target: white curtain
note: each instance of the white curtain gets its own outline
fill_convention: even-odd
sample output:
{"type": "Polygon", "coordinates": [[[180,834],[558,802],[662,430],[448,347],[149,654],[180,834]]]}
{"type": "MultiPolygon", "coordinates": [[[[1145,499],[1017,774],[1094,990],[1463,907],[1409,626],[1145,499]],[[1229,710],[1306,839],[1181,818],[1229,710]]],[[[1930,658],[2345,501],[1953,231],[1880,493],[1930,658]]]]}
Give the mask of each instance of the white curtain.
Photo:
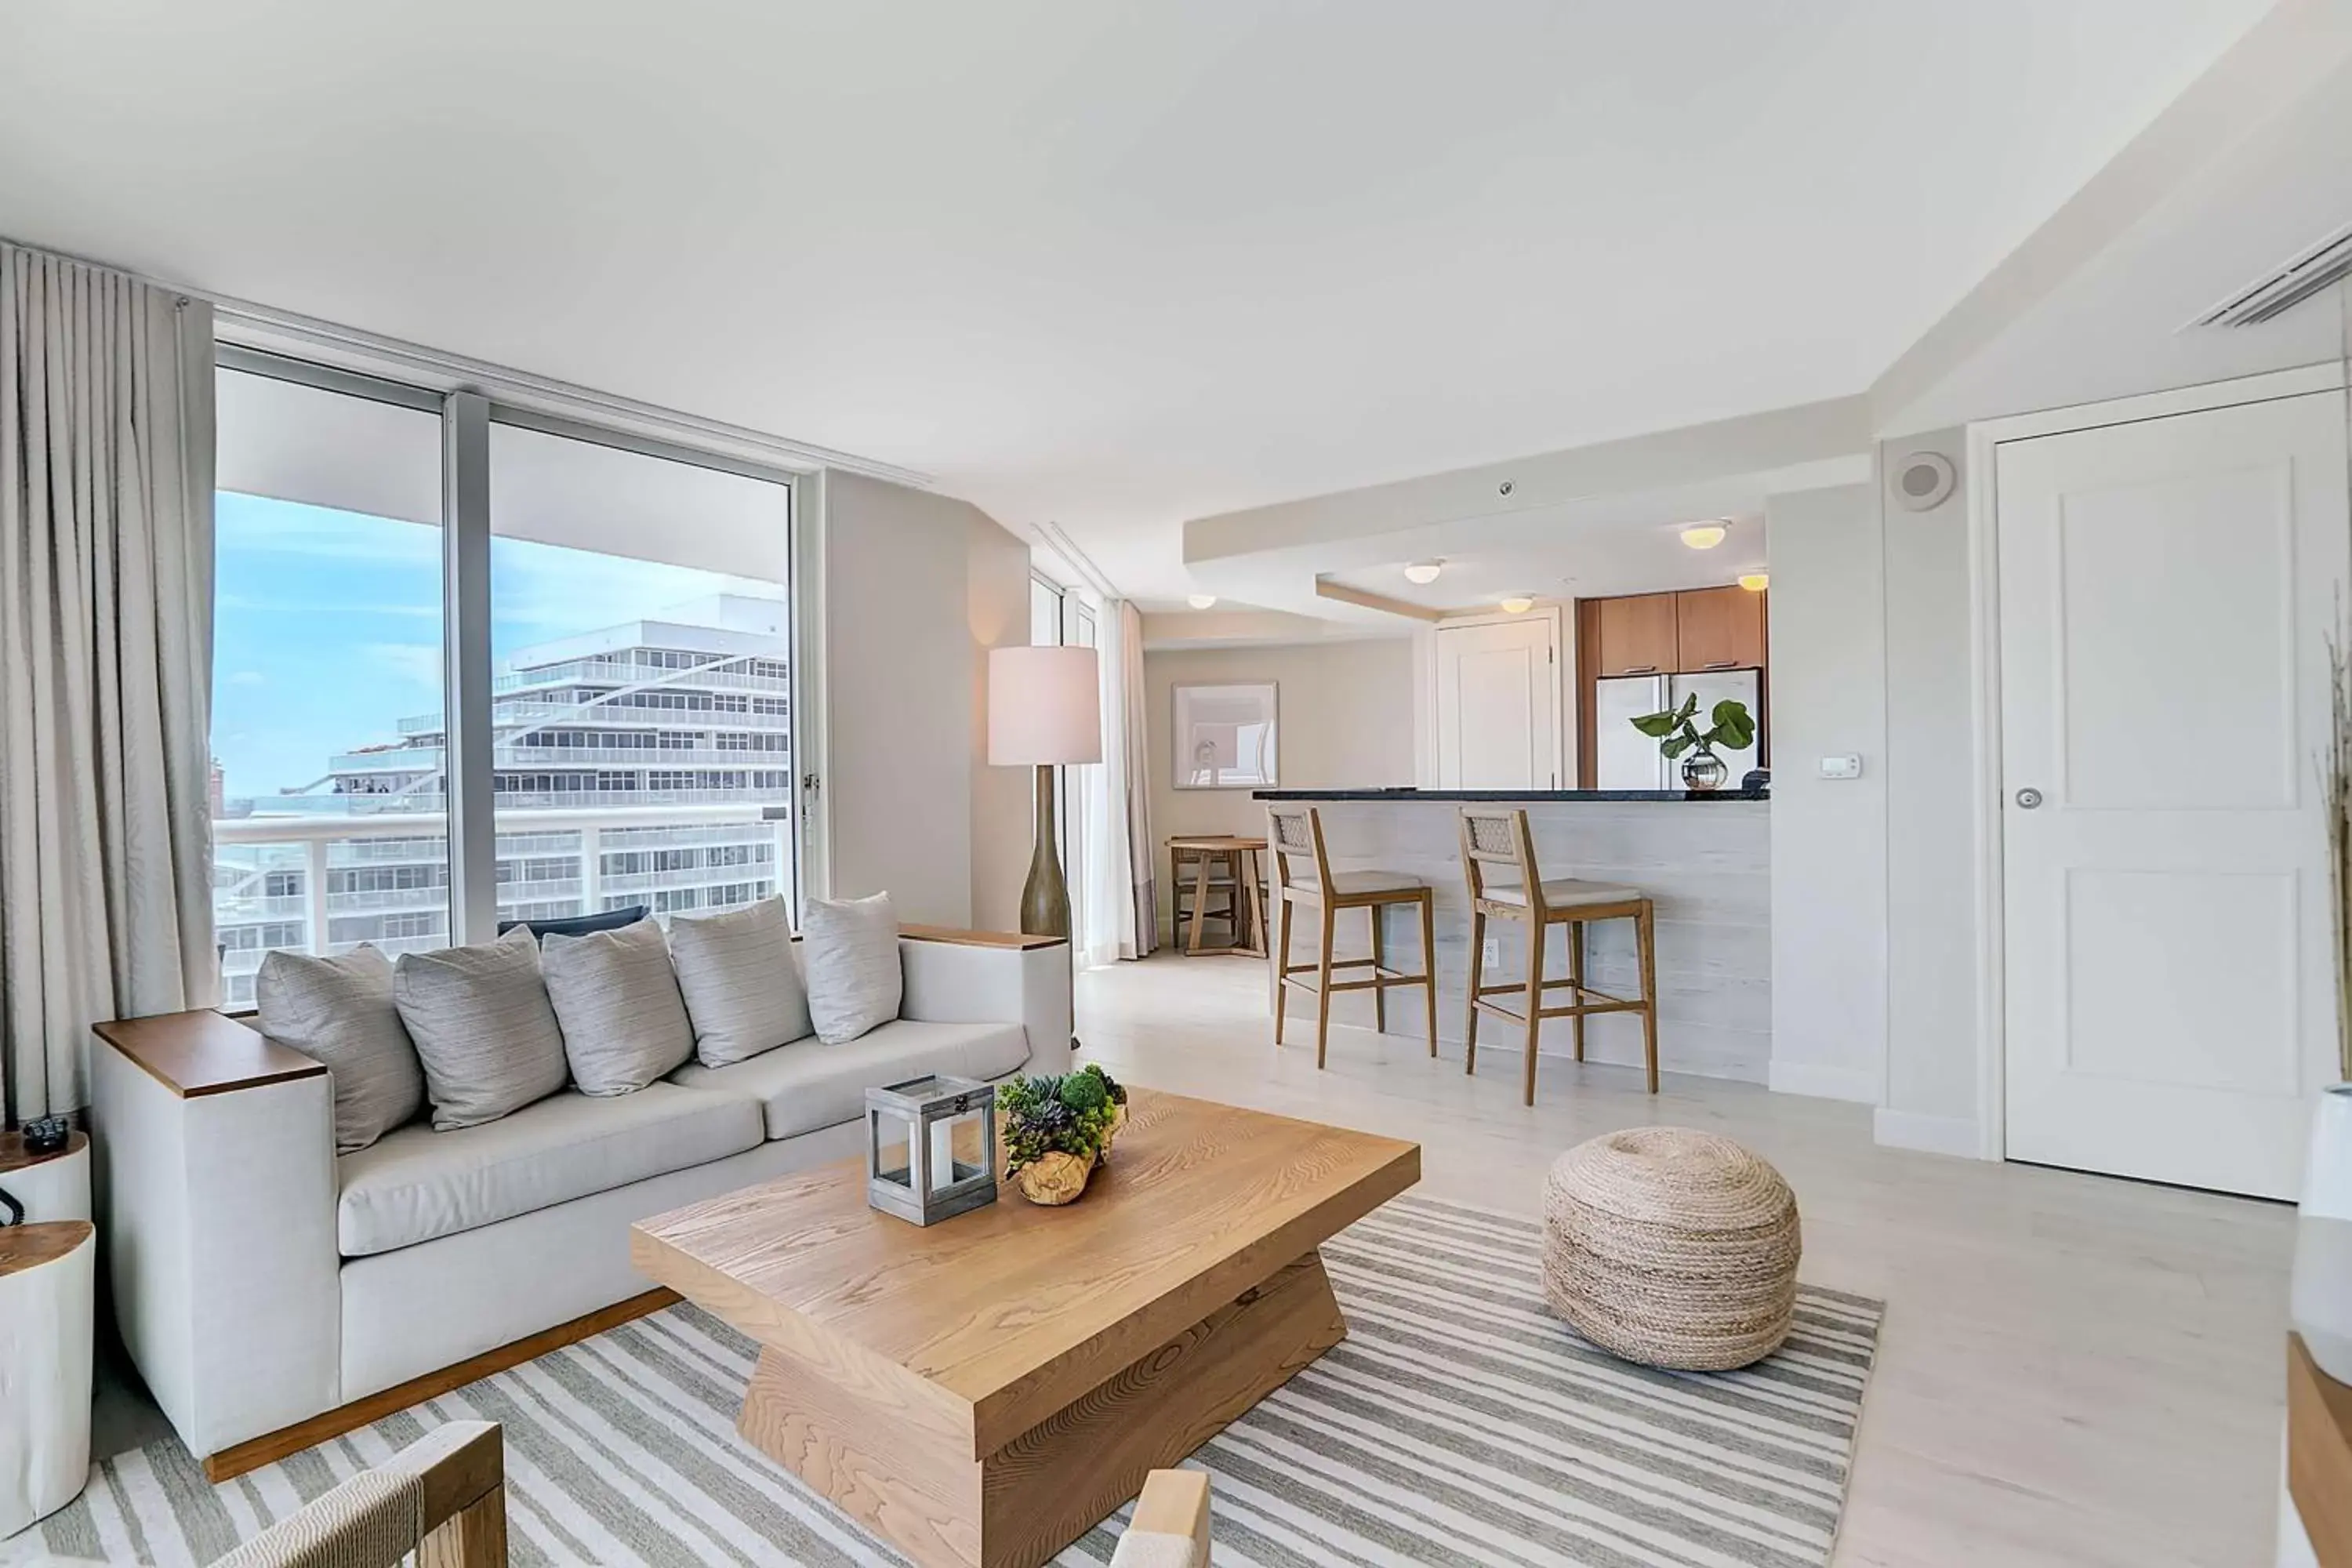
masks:
{"type": "Polygon", "coordinates": [[[1105,605],[1098,632],[1104,763],[1088,770],[1084,815],[1087,886],[1076,958],[1082,967],[1146,956],[1156,946],[1152,854],[1149,810],[1141,617],[1132,603],[1114,599],[1105,605]]]}
{"type": "Polygon", "coordinates": [[[94,1021],[215,1004],[217,984],[209,886],[208,743],[213,595],[213,348],[210,308],[111,271],[0,244],[0,1110],[16,1121],[84,1105],[87,1039],[94,1021]]]}

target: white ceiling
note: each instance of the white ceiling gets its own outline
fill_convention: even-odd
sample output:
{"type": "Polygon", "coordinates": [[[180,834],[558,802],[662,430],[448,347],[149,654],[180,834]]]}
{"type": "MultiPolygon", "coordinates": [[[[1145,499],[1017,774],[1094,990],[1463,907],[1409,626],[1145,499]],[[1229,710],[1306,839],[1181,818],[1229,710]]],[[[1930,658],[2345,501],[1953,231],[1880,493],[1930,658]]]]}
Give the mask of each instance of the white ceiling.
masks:
{"type": "Polygon", "coordinates": [[[1420,0],[1043,0],[625,5],[614,0],[311,5],[294,0],[15,0],[0,52],[0,232],[207,289],[921,470],[1016,527],[1058,521],[1125,593],[1170,600],[1187,588],[1177,524],[1189,517],[1858,392],[2254,22],[2268,0],[1843,0],[1427,4],[1420,0]]]}
{"type": "Polygon", "coordinates": [[[1427,607],[1445,609],[1490,608],[1504,597],[1523,595],[1539,600],[1569,599],[1723,585],[1744,574],[1767,571],[1766,521],[1759,513],[1719,519],[1727,524],[1727,538],[1711,549],[1695,550],[1680,542],[1680,529],[1699,517],[1664,523],[1629,521],[1612,526],[1562,527],[1550,537],[1526,537],[1492,548],[1444,557],[1439,579],[1424,586],[1406,579],[1400,563],[1328,573],[1330,581],[1427,607]]]}

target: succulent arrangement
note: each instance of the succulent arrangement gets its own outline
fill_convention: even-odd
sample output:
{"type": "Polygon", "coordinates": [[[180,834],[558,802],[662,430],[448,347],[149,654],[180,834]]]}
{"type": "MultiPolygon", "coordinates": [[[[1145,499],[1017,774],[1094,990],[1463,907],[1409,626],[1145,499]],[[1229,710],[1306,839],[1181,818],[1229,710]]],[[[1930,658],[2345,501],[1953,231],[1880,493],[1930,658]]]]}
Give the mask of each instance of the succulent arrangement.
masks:
{"type": "Polygon", "coordinates": [[[1017,1078],[999,1087],[998,1100],[1008,1170],[1033,1202],[1067,1203],[1082,1192],[1087,1175],[1106,1155],[1125,1117],[1127,1091],[1098,1066],[1092,1064],[1070,1074],[1017,1078]]]}

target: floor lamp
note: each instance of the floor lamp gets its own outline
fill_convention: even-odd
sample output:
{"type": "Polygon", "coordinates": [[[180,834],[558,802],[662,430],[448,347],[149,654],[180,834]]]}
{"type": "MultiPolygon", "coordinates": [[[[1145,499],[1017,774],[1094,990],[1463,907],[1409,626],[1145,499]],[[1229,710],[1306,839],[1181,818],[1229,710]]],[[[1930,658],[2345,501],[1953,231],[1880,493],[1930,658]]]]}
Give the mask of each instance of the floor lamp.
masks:
{"type": "Polygon", "coordinates": [[[1035,846],[1021,903],[1021,929],[1025,934],[1071,937],[1070,903],[1055,826],[1055,766],[1101,762],[1102,735],[1097,658],[1095,649],[1076,647],[1042,646],[997,647],[989,656],[989,763],[997,765],[1027,765],[1035,768],[1035,846]]]}

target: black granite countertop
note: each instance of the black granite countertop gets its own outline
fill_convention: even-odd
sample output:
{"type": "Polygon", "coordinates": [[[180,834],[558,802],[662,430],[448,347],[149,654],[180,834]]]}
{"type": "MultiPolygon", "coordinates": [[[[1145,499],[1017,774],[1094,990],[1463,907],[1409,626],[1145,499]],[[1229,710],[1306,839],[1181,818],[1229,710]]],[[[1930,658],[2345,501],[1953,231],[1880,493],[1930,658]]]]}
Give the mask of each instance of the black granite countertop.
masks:
{"type": "Polygon", "coordinates": [[[1254,799],[1275,801],[1334,802],[1571,803],[1585,802],[1599,803],[1764,801],[1769,798],[1769,787],[1751,792],[1729,788],[1713,791],[1622,789],[1505,791],[1499,790],[1426,790],[1405,787],[1363,789],[1273,789],[1254,791],[1254,799]]]}

